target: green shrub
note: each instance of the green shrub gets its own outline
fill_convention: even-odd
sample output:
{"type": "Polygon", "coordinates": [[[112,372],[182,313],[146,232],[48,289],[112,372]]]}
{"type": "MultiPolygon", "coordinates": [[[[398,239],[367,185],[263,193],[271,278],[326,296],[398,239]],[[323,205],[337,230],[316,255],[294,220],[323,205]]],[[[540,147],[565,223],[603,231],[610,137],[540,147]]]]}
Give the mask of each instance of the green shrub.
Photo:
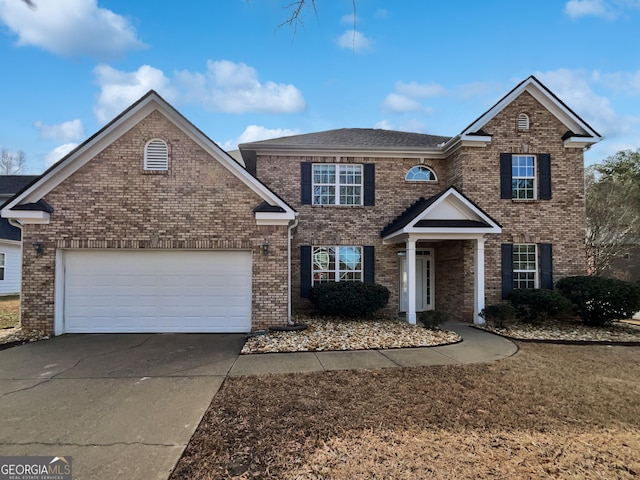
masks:
{"type": "Polygon", "coordinates": [[[378,310],[387,305],[389,297],[389,290],[384,286],[372,283],[352,282],[332,282],[315,285],[311,290],[310,299],[317,313],[322,315],[355,318],[368,317],[378,310]]]}
{"type": "Polygon", "coordinates": [[[554,290],[540,289],[516,289],[509,295],[508,299],[515,310],[517,319],[525,323],[532,323],[551,318],[556,317],[560,314],[569,310],[571,306],[570,302],[559,292],[554,290]]]}
{"type": "Polygon", "coordinates": [[[438,329],[439,325],[449,320],[449,316],[444,312],[436,310],[432,310],[428,311],[419,312],[418,319],[427,329],[434,330],[438,329]]]}
{"type": "Polygon", "coordinates": [[[614,321],[631,317],[636,311],[640,310],[640,289],[637,284],[616,279],[588,276],[576,276],[560,279],[556,285],[557,289],[572,303],[574,311],[587,325],[598,326],[607,325],[614,321]]]}
{"type": "Polygon", "coordinates": [[[508,322],[512,321],[515,317],[516,311],[509,303],[502,303],[491,305],[486,307],[480,312],[480,316],[497,327],[500,328],[504,328],[508,322]]]}

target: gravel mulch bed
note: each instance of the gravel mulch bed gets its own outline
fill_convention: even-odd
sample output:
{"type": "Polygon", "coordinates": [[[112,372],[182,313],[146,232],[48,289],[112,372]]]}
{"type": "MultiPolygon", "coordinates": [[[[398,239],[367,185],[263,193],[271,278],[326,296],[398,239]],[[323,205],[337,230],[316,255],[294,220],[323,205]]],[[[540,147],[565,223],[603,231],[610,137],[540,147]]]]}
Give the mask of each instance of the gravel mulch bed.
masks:
{"type": "Polygon", "coordinates": [[[37,331],[26,333],[22,331],[20,326],[12,328],[8,328],[0,330],[0,350],[24,343],[32,342],[49,339],[50,335],[37,331]]]}
{"type": "Polygon", "coordinates": [[[308,325],[306,330],[290,332],[269,332],[263,335],[249,337],[240,354],[316,351],[382,349],[414,347],[424,347],[449,344],[458,342],[462,340],[459,335],[451,331],[433,330],[399,321],[365,321],[305,320],[308,325]]]}
{"type": "Polygon", "coordinates": [[[573,321],[550,321],[533,324],[526,324],[522,323],[507,325],[503,329],[490,324],[477,326],[477,327],[515,340],[539,341],[613,343],[640,343],[640,326],[629,323],[617,322],[607,327],[596,327],[586,326],[581,323],[573,321]]]}

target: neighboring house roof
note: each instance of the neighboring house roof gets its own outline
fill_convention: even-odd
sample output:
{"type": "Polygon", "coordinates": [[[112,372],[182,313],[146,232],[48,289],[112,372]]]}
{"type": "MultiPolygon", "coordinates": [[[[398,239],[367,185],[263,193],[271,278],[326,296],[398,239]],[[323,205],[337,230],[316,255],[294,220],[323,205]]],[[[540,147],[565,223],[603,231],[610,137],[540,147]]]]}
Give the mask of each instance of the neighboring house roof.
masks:
{"type": "Polygon", "coordinates": [[[297,135],[241,144],[239,147],[248,169],[254,172],[256,151],[271,152],[288,152],[305,151],[330,152],[337,155],[341,153],[356,152],[366,154],[372,152],[385,152],[390,151],[398,155],[406,154],[420,157],[420,153],[443,157],[451,151],[462,145],[472,145],[483,146],[491,142],[492,136],[483,129],[488,122],[525,91],[529,93],[567,127],[567,132],[561,137],[566,147],[577,148],[587,148],[600,141],[603,137],[564,103],[535,77],[531,76],[519,84],[467,127],[459,134],[452,137],[377,129],[345,128],[314,133],[297,135]]]}
{"type": "Polygon", "coordinates": [[[384,239],[415,233],[432,233],[436,234],[455,231],[462,233],[498,233],[502,230],[500,224],[493,219],[476,204],[454,187],[450,187],[429,198],[420,198],[386,226],[380,234],[384,239]]]}
{"type": "Polygon", "coordinates": [[[252,175],[227,153],[154,91],[150,91],[91,137],[50,168],[33,183],[28,185],[20,191],[2,207],[2,216],[9,218],[17,218],[26,223],[48,223],[52,208],[42,200],[50,192],[66,179],[154,111],[158,111],[210,155],[240,180],[268,205],[278,209],[269,211],[259,210],[255,212],[256,221],[260,224],[276,224],[287,223],[295,218],[297,212],[275,193],[252,175]]]}
{"type": "MultiPolygon", "coordinates": [[[[0,175],[0,205],[4,204],[10,198],[25,187],[35,181],[40,176],[36,175],[0,175]]],[[[20,229],[10,224],[7,218],[0,218],[0,240],[21,241],[21,233],[20,229]]]]}

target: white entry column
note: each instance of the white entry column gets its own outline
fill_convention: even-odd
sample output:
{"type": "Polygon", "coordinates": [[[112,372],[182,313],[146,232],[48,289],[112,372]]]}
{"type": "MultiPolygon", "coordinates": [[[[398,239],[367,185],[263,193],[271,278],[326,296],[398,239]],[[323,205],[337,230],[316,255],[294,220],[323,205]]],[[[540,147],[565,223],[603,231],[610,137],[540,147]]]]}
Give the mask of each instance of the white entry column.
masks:
{"type": "Polygon", "coordinates": [[[485,320],[480,316],[480,312],[484,309],[485,295],[485,242],[487,240],[483,237],[475,239],[474,258],[474,307],[473,320],[474,324],[484,324],[485,320]]]}
{"type": "Polygon", "coordinates": [[[416,324],[416,241],[409,238],[406,243],[406,262],[408,303],[406,317],[408,323],[412,324],[416,324]]]}

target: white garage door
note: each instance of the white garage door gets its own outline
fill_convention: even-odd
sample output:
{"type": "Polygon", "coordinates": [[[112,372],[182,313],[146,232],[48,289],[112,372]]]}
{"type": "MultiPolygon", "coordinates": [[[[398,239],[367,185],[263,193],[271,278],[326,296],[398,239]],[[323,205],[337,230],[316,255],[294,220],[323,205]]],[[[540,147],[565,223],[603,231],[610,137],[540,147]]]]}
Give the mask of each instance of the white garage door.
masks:
{"type": "Polygon", "coordinates": [[[251,281],[252,277],[251,252],[241,251],[171,251],[167,250],[133,251],[113,251],[88,250],[64,252],[64,331],[72,333],[121,332],[248,332],[251,328],[251,281]]]}

